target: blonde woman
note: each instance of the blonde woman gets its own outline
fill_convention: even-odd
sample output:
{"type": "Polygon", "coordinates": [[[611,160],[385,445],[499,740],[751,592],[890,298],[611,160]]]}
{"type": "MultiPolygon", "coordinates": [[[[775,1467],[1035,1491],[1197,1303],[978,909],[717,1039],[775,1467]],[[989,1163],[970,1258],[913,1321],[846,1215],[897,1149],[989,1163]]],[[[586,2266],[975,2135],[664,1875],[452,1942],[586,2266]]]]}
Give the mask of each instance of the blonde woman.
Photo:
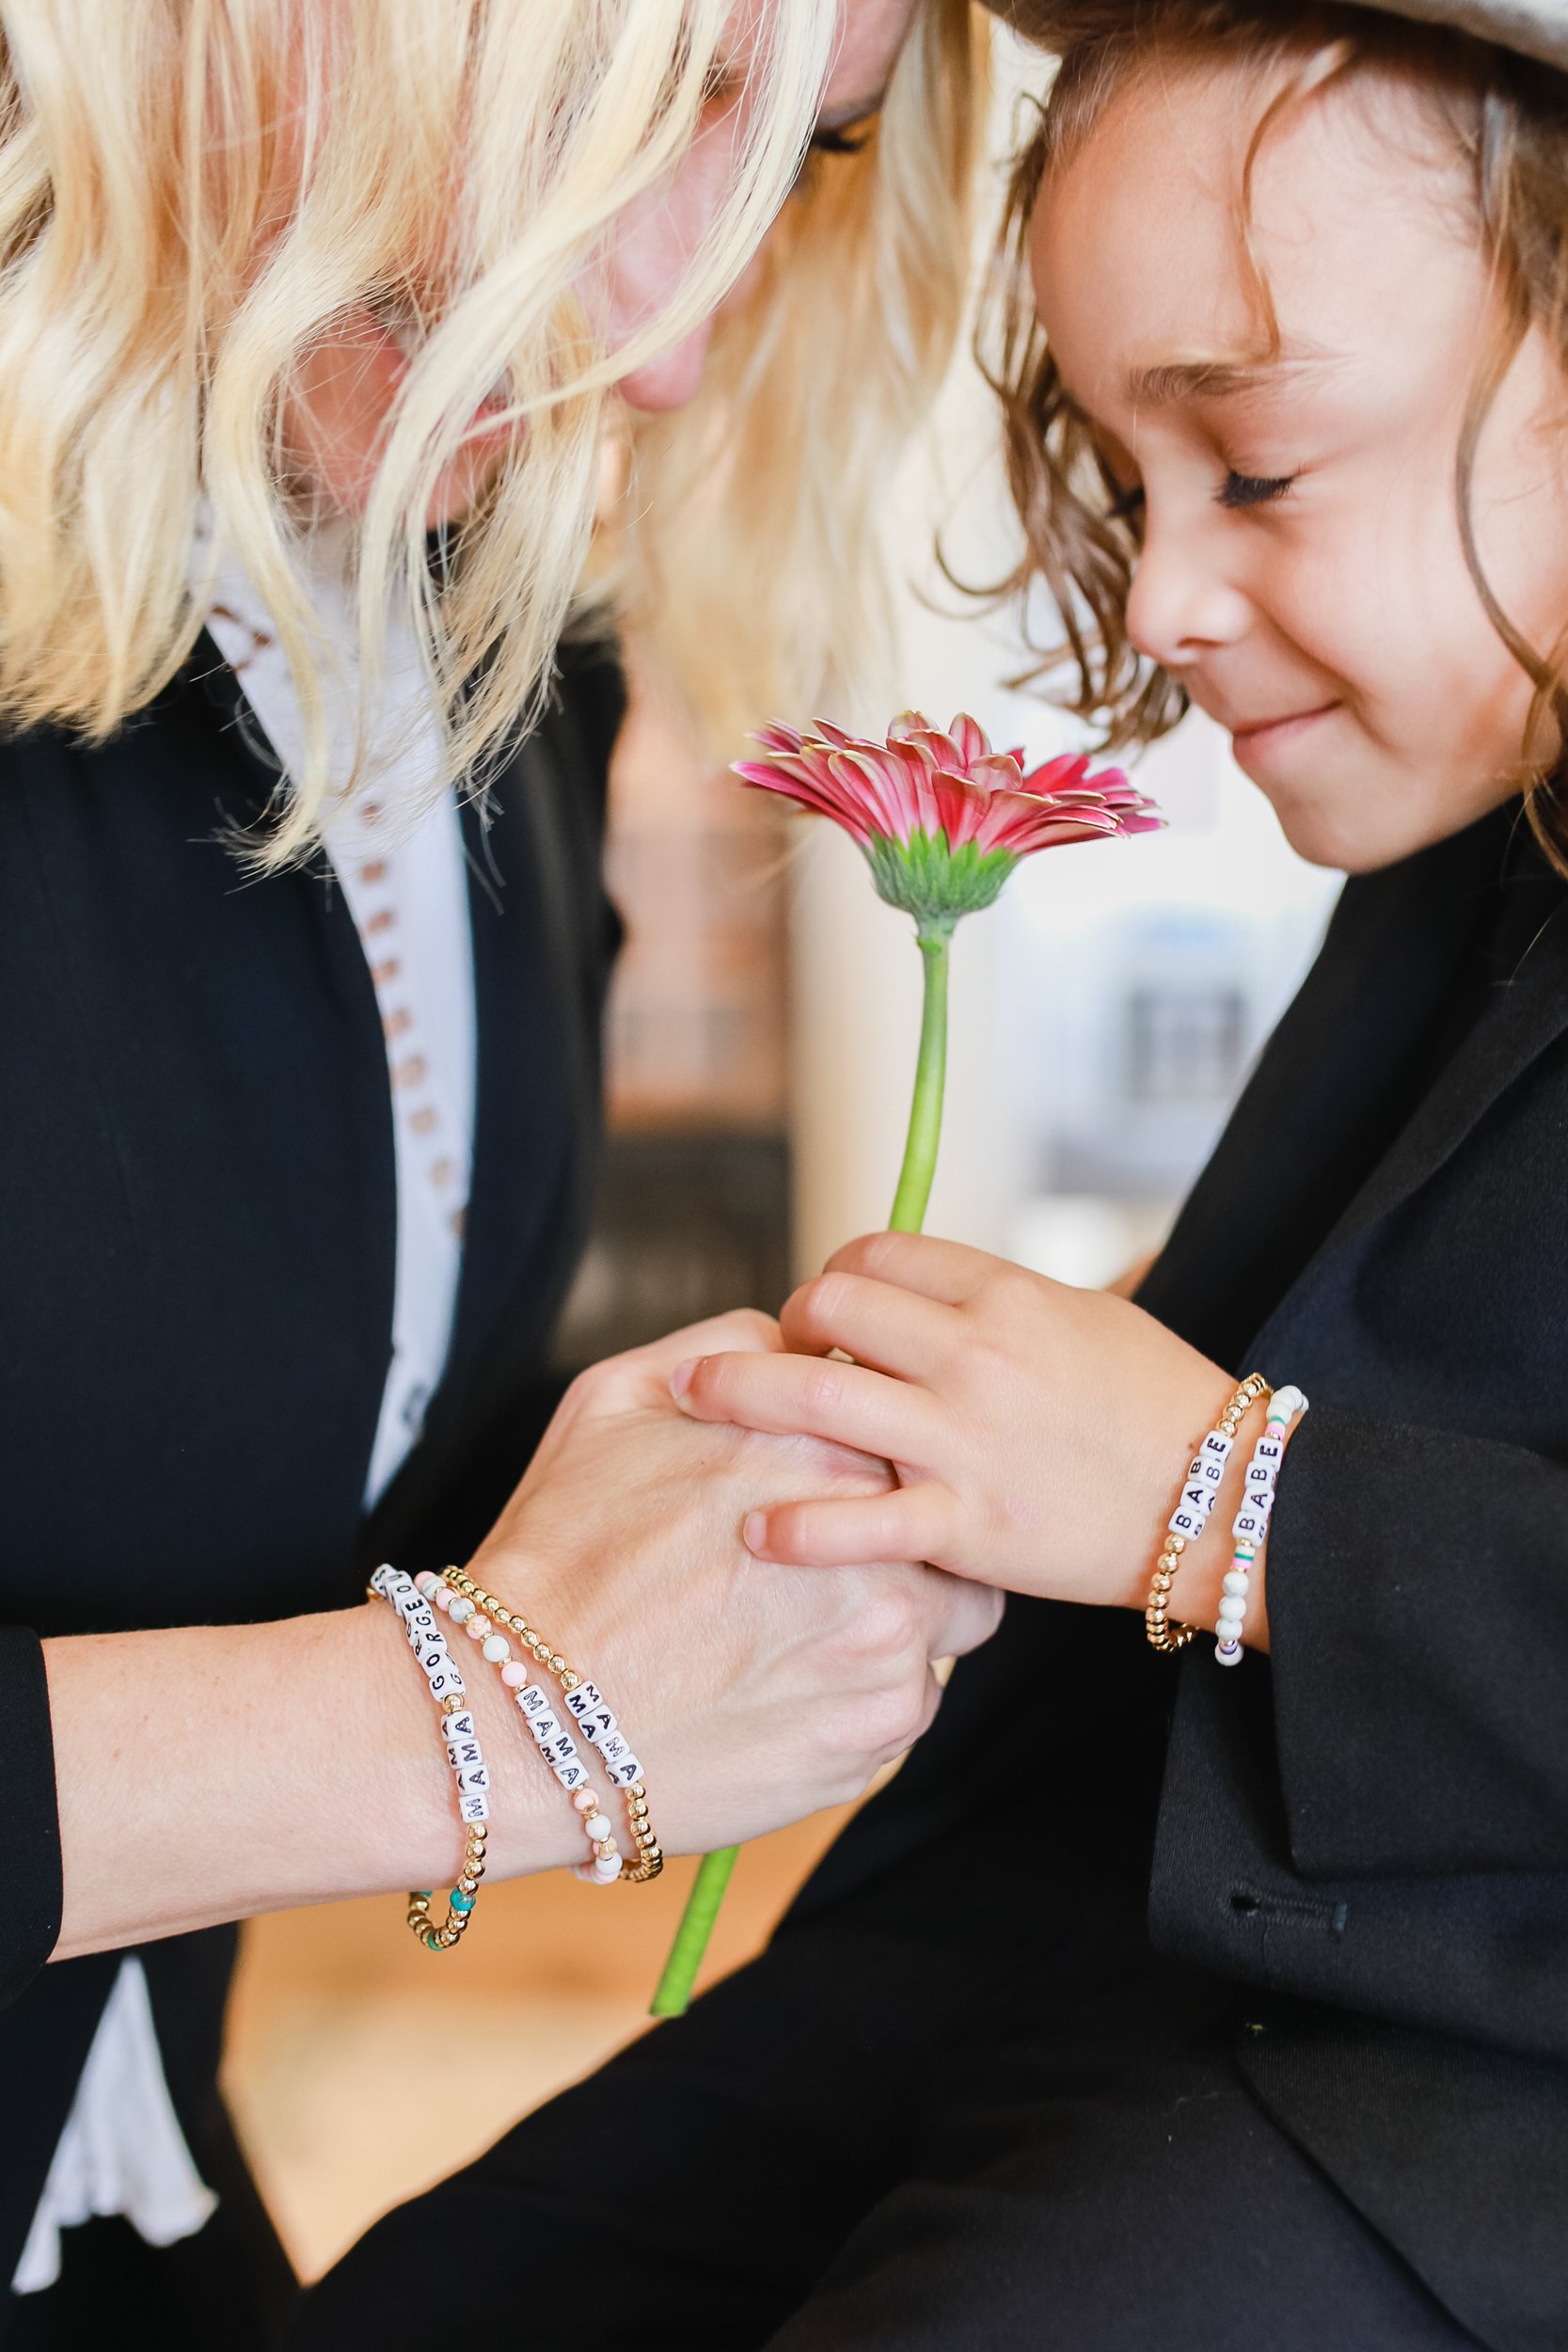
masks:
{"type": "MultiPolygon", "coordinates": [[[[153,2307],[166,2346],[266,2342],[293,2292],[214,2090],[234,1920],[272,1906],[451,1882],[464,1849],[427,1692],[366,1571],[464,1561],[597,1674],[641,1749],[665,1845],[710,1848],[849,1794],[931,1714],[929,1660],[983,1637],[996,1605],[911,1565],[837,1580],[756,1574],[738,1545],[740,1490],[876,1482],[859,1458],[694,1430],[670,1406],[664,1350],[605,1366],[570,1393],[527,1470],[551,1325],[581,1237],[595,1130],[596,1022],[615,933],[595,863],[619,682],[604,645],[562,636],[581,595],[610,401],[666,413],[663,464],[721,484],[761,437],[796,540],[794,565],[760,563],[720,501],[689,549],[657,540],[658,466],[649,459],[635,501],[650,530],[620,553],[626,591],[710,649],[743,552],[752,636],[731,627],[737,678],[772,637],[814,667],[859,595],[854,539],[878,469],[840,436],[853,490],[835,495],[828,424],[851,375],[887,462],[940,366],[958,307],[974,81],[965,0],[3,0],[0,21],[0,1039],[5,1534],[0,1565],[3,2341],[80,2346],[153,2307]],[[827,251],[858,311],[827,353],[791,329],[817,302],[827,251]],[[717,311],[729,303],[712,399],[697,398],[717,311]]],[[[467,1679],[493,1771],[491,1876],[582,1860],[582,1824],[484,1674],[467,1679]]],[[[762,1319],[733,1318],[706,1337],[776,1344],[762,1319]]]]}

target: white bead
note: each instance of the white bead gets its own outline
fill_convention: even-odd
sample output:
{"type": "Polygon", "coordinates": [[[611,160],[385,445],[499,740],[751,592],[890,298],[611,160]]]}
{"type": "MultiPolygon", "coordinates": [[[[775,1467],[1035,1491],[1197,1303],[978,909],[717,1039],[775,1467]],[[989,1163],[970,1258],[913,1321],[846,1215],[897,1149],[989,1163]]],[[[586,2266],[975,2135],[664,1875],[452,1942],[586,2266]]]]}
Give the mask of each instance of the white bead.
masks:
{"type": "Polygon", "coordinates": [[[1239,1644],[1233,1646],[1223,1645],[1216,1646],[1216,1660],[1219,1664],[1228,1667],[1239,1663],[1243,1653],[1239,1644]]]}
{"type": "Polygon", "coordinates": [[[1239,1626],[1244,1622],[1247,1603],[1244,1597],[1227,1595],[1219,1602],[1217,1613],[1219,1623],[1223,1626],[1239,1626]]]}
{"type": "Polygon", "coordinates": [[[1238,1597],[1244,1599],[1250,1591],[1250,1578],[1246,1572],[1233,1568],[1227,1572],[1223,1580],[1223,1592],[1227,1597],[1238,1597]]]}
{"type": "Polygon", "coordinates": [[[419,1573],[413,1580],[418,1589],[427,1600],[431,1600],[441,1581],[431,1571],[427,1570],[419,1573]]]}
{"type": "Polygon", "coordinates": [[[505,1636],[497,1631],[485,1638],[482,1646],[482,1656],[490,1663],[504,1663],[511,1658],[511,1646],[505,1636]]]}
{"type": "Polygon", "coordinates": [[[462,1624],[473,1616],[475,1610],[475,1603],[466,1597],[460,1595],[452,1600],[448,1613],[451,1621],[456,1624],[462,1624]]]}
{"type": "Polygon", "coordinates": [[[584,1822],[585,1831],[591,1841],[598,1842],[611,1836],[613,1826],[610,1820],[599,1811],[588,1816],[584,1822]]]}
{"type": "Polygon", "coordinates": [[[1307,1401],[1304,1393],[1295,1386],[1288,1386],[1275,1391],[1271,1402],[1269,1418],[1287,1422],[1307,1409],[1307,1401]]]}
{"type": "Polygon", "coordinates": [[[621,1874],[624,1867],[623,1857],[617,1852],[609,1856],[596,1856],[592,1866],[594,1876],[603,1883],[610,1883],[621,1874]]]}
{"type": "Polygon", "coordinates": [[[601,1706],[603,1702],[596,1686],[590,1682],[579,1685],[576,1690],[565,1695],[565,1704],[571,1714],[579,1719],[591,1708],[601,1706]]]}

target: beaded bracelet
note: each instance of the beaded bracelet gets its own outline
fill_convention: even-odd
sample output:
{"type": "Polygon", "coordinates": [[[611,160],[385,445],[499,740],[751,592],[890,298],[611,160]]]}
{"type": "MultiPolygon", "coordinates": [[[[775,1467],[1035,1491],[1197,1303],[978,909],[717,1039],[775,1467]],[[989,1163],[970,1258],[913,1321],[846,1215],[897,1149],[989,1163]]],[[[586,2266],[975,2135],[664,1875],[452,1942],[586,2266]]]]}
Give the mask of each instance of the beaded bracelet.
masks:
{"type": "Polygon", "coordinates": [[[1248,1467],[1243,1502],[1232,1526],[1233,1556],[1231,1568],[1225,1574],[1216,1627],[1216,1660],[1227,1667],[1238,1664],[1243,1654],[1243,1635],[1254,1563],[1266,1536],[1275,1499],[1278,1472],[1293,1426],[1308,1408],[1308,1400],[1299,1389],[1288,1386],[1272,1393],[1264,1435],[1259,1439],[1248,1467]]]}
{"type": "Polygon", "coordinates": [[[444,1579],[450,1618],[467,1623],[470,1636],[482,1640],[483,1656],[499,1665],[532,1734],[564,1782],[563,1758],[580,1761],[571,1737],[554,1715],[542,1686],[529,1682],[527,1667],[510,1658],[509,1631],[561,1684],[566,1708],[585,1742],[594,1748],[605,1772],[625,1801],[629,1830],[637,1851],[636,1867],[626,1868],[610,1825],[590,1788],[576,1788],[572,1802],[585,1816],[584,1826],[594,1849],[594,1861],[577,1867],[577,1876],[594,1883],[642,1884],[659,1876],[664,1856],[651,1823],[641,1767],[595,1685],[583,1679],[533,1629],[458,1567],[448,1567],[444,1579]],[[486,1621],[506,1631],[483,1633],[486,1621]]]}
{"type": "Polygon", "coordinates": [[[447,1918],[437,1927],[429,1916],[433,1890],[410,1891],[406,1924],[425,1947],[436,1952],[454,1947],[466,1930],[476,1902],[486,1856],[489,1776],[471,1714],[465,1708],[465,1686],[437,1626],[434,1613],[411,1578],[385,1563],[369,1579],[368,1595],[386,1600],[403,1619],[407,1638],[439,1708],[447,1756],[457,1784],[460,1817],[467,1827],[465,1858],[456,1883],[451,1890],[447,1918]]]}
{"type": "Polygon", "coordinates": [[[1149,1644],[1163,1653],[1179,1652],[1195,1639],[1201,1629],[1168,1618],[1168,1597],[1178,1565],[1186,1549],[1200,1540],[1207,1527],[1240,1424],[1254,1403],[1271,1393],[1261,1375],[1252,1375],[1236,1389],[1215,1427],[1202,1441],[1189,1469],[1180,1502],[1170,1518],[1146,1606],[1146,1632],[1149,1644]]]}

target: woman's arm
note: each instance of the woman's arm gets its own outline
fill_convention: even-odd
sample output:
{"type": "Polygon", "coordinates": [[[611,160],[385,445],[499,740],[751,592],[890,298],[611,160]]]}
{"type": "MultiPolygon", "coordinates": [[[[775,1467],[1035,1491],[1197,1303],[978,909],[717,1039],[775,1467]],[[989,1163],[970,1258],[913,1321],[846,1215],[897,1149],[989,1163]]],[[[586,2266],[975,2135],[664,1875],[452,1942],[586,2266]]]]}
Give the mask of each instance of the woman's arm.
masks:
{"type": "MultiPolygon", "coordinates": [[[[836,1580],[758,1565],[739,1542],[740,1520],[757,1494],[867,1492],[884,1474],[839,1451],[690,1425],[670,1405],[668,1370],[695,1344],[745,1349],[778,1343],[761,1317],[733,1316],[599,1367],[574,1385],[511,1503],[473,1563],[481,1580],[527,1613],[601,1685],[637,1741],[662,1843],[675,1852],[731,1843],[848,1797],[927,1725],[938,1699],[929,1661],[986,1638],[1000,1613],[995,1598],[912,1565],[857,1570],[836,1580]]],[[[79,1637],[45,1643],[65,1889],[59,1956],[101,1949],[300,1902],[450,1883],[464,1847],[433,1705],[392,1612],[370,1601],[360,1608],[268,1625],[79,1637]]],[[[580,1858],[581,1828],[488,1669],[466,1674],[495,1782],[489,1865],[497,1876],[546,1868],[580,1858]]],[[[6,1740],[40,1729],[12,1723],[6,1740]]]]}

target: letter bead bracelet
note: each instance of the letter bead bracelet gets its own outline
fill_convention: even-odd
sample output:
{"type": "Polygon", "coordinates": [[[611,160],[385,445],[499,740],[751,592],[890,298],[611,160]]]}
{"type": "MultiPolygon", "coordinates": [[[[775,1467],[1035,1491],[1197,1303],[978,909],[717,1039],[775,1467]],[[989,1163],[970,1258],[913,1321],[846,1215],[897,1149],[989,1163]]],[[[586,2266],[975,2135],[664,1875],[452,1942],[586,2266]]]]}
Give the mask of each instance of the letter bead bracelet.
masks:
{"type": "Polygon", "coordinates": [[[450,1894],[447,1918],[437,1927],[430,1916],[431,1890],[410,1891],[406,1925],[428,1950],[451,1950],[461,1939],[473,1911],[485,1867],[489,1776],[471,1715],[465,1707],[466,1689],[428,1602],[406,1574],[385,1563],[370,1578],[368,1595],[385,1600],[403,1620],[407,1639],[438,1707],[447,1756],[456,1782],[460,1817],[467,1826],[467,1847],[462,1869],[450,1894]]]}
{"type": "Polygon", "coordinates": [[[641,1766],[595,1685],[585,1679],[534,1629],[454,1565],[439,1581],[429,1579],[436,1608],[444,1610],[451,1623],[463,1625],[510,1690],[531,1734],[583,1816],[593,1857],[575,1872],[588,1883],[642,1884],[660,1875],[664,1858],[651,1823],[641,1766]],[[587,1765],[550,1695],[520,1659],[513,1659],[511,1635],[559,1683],[566,1715],[623,1799],[637,1862],[630,1868],[588,1779],[587,1765]]]}
{"type": "Polygon", "coordinates": [[[1200,1443],[1169,1521],[1146,1607],[1146,1632],[1150,1645],[1164,1653],[1178,1653],[1195,1640],[1201,1629],[1171,1617],[1168,1597],[1181,1557],[1205,1534],[1243,1420],[1259,1398],[1269,1400],[1266,1426],[1248,1465],[1243,1499],[1232,1526],[1232,1563],[1224,1579],[1218,1614],[1216,1655],[1222,1665],[1235,1665],[1240,1660],[1253,1567],[1267,1533],[1280,1463],[1293,1425],[1308,1407],[1302,1391],[1288,1386],[1274,1393],[1260,1375],[1252,1375],[1237,1388],[1213,1430],[1200,1443]]]}

